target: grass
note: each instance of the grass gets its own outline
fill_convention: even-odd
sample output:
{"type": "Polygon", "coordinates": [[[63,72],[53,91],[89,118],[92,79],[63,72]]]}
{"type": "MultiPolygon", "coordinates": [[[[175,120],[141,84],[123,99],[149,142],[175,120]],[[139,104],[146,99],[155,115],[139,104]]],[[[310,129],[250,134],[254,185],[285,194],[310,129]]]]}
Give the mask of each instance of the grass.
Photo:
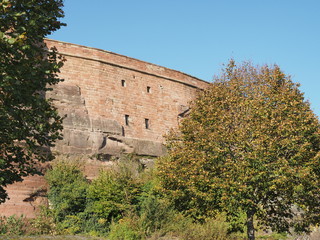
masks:
{"type": "Polygon", "coordinates": [[[70,236],[72,235],[66,236],[54,236],[46,235],[48,236],[43,235],[45,236],[0,236],[0,240],[106,240],[106,238],[102,238],[85,236],[76,235],[70,236]]]}

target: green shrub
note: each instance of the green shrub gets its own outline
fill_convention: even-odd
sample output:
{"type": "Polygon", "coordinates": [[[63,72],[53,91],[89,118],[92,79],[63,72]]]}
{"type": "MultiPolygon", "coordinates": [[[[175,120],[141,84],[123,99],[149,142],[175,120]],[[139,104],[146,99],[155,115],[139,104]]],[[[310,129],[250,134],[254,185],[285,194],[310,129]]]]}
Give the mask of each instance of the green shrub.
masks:
{"type": "Polygon", "coordinates": [[[130,240],[157,239],[163,236],[175,236],[181,239],[191,240],[196,239],[216,239],[220,240],[231,239],[227,232],[228,225],[221,219],[209,219],[204,224],[194,223],[192,218],[184,216],[173,208],[173,204],[159,193],[157,180],[151,171],[143,172],[135,159],[123,159],[115,163],[111,169],[101,170],[97,178],[91,182],[87,181],[82,171],[83,163],[78,159],[59,158],[45,176],[49,184],[49,191],[48,195],[52,209],[44,208],[32,224],[37,234],[84,234],[92,236],[108,236],[110,240],[130,240]]]}
{"type": "MultiPolygon", "coordinates": [[[[90,183],[86,179],[82,170],[84,162],[79,159],[71,159],[64,157],[59,157],[53,164],[51,169],[46,174],[46,178],[49,184],[49,189],[48,196],[52,209],[52,216],[54,216],[55,230],[57,233],[71,234],[85,233],[96,236],[105,235],[112,221],[117,221],[127,212],[133,211],[136,207],[138,203],[138,197],[140,194],[139,165],[135,159],[123,159],[115,163],[112,169],[105,170],[101,170],[98,177],[90,183]]],[[[34,223],[37,227],[39,232],[50,232],[51,227],[40,223],[39,221],[34,223]]],[[[41,216],[39,220],[45,217],[41,216]]]]}
{"type": "Polygon", "coordinates": [[[189,224],[182,229],[178,232],[177,233],[180,238],[187,240],[227,240],[236,239],[231,237],[228,233],[228,223],[225,222],[224,219],[220,218],[215,218],[217,219],[209,219],[204,223],[197,223],[189,222],[189,224]]]}
{"type": "Polygon", "coordinates": [[[7,233],[7,228],[5,220],[5,217],[0,217],[0,235],[3,235],[7,233]]]}
{"type": "Polygon", "coordinates": [[[85,212],[90,215],[93,215],[99,218],[104,219],[108,222],[111,223],[112,220],[116,221],[120,219],[126,211],[130,211],[135,208],[135,206],[137,203],[137,197],[140,193],[140,185],[138,180],[134,179],[130,170],[124,165],[118,165],[114,168],[109,170],[101,170],[97,179],[93,180],[88,189],[87,195],[88,199],[88,203],[85,212]]]}
{"type": "Polygon", "coordinates": [[[32,230],[32,234],[39,235],[47,234],[52,235],[56,234],[57,233],[56,224],[55,224],[53,211],[47,207],[43,206],[42,206],[39,213],[37,217],[31,221],[32,230]]]}
{"type": "Polygon", "coordinates": [[[148,196],[150,197],[144,199],[144,200],[141,204],[141,208],[139,214],[140,215],[139,222],[142,230],[147,237],[158,231],[165,231],[168,225],[174,220],[176,213],[169,204],[166,200],[160,199],[153,195],[148,196]]]}
{"type": "MultiPolygon", "coordinates": [[[[105,220],[107,219],[96,217],[98,216],[92,215],[90,216],[83,216],[84,221],[82,226],[83,232],[91,236],[105,236],[108,232],[110,223],[105,220]]],[[[86,214],[87,213],[83,213],[82,215],[86,214]]]]}
{"type": "Polygon", "coordinates": [[[140,230],[139,220],[137,216],[132,214],[130,215],[125,217],[116,222],[113,221],[110,227],[110,231],[108,237],[108,239],[113,240],[140,240],[145,239],[143,235],[140,230]]]}
{"type": "Polygon", "coordinates": [[[245,239],[242,235],[230,234],[228,232],[228,224],[223,217],[211,218],[202,223],[196,222],[190,217],[185,216],[180,213],[176,213],[171,220],[166,223],[163,228],[156,231],[150,236],[149,240],[153,240],[158,239],[162,237],[165,239],[195,240],[236,240],[245,239]]]}
{"type": "Polygon", "coordinates": [[[1,217],[0,220],[0,234],[3,235],[21,235],[25,234],[27,222],[23,215],[22,215],[19,217],[15,215],[11,215],[13,216],[5,217],[1,217]]]}
{"type": "Polygon", "coordinates": [[[57,227],[59,231],[63,234],[72,235],[79,234],[83,232],[82,227],[83,223],[83,219],[77,215],[66,215],[63,221],[59,222],[57,227]]]}
{"type": "Polygon", "coordinates": [[[71,159],[64,157],[59,157],[53,164],[51,169],[46,173],[45,177],[48,182],[49,186],[48,198],[53,209],[56,221],[60,222],[64,220],[66,216],[75,215],[79,213],[84,211],[86,205],[88,182],[85,177],[82,170],[83,166],[83,162],[79,159],[71,159]]]}

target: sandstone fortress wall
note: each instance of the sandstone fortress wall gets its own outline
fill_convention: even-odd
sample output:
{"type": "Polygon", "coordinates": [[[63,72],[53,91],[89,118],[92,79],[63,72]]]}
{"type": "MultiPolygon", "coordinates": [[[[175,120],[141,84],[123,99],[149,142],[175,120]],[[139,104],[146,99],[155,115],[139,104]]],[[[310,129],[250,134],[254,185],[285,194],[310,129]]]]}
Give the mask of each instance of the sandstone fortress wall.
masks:
{"type": "Polygon", "coordinates": [[[65,131],[65,138],[63,142],[58,144],[57,150],[72,153],[101,153],[114,155],[120,151],[133,152],[143,155],[159,156],[163,154],[162,141],[163,143],[163,135],[169,129],[177,126],[178,115],[184,112],[188,107],[188,102],[193,99],[197,91],[205,87],[208,83],[180,72],[117,54],[92,48],[50,40],[46,42],[49,47],[56,46],[58,50],[67,60],[61,72],[61,77],[66,80],[59,85],[49,97],[56,99],[56,103],[61,113],[68,115],[64,121],[65,131]]]}
{"type": "MultiPolygon", "coordinates": [[[[100,154],[106,161],[111,156],[119,155],[121,153],[135,153],[142,156],[159,156],[165,153],[163,145],[163,136],[169,129],[177,127],[179,118],[188,110],[188,104],[196,95],[198,91],[205,88],[208,83],[184,73],[139,60],[103,50],[52,40],[46,40],[48,47],[55,46],[58,50],[67,60],[61,71],[60,77],[65,80],[56,86],[53,91],[47,94],[47,98],[52,98],[61,115],[66,116],[64,120],[64,139],[58,142],[54,150],[66,154],[85,154],[89,156],[100,154]]],[[[46,184],[41,176],[27,177],[25,182],[15,184],[8,187],[10,200],[0,206],[1,215],[23,214],[29,217],[33,217],[35,207],[44,201],[42,192],[46,184]]]]}

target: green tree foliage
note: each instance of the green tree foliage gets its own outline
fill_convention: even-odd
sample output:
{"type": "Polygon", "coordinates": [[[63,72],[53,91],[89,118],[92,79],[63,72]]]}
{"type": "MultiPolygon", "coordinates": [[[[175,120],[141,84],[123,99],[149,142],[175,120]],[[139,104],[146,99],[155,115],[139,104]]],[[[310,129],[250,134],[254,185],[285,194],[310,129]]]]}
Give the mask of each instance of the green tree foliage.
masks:
{"type": "Polygon", "coordinates": [[[128,165],[124,165],[120,163],[112,169],[106,170],[101,170],[99,175],[97,179],[93,180],[88,189],[88,202],[86,210],[86,213],[90,215],[94,215],[99,218],[104,220],[110,224],[112,220],[116,221],[120,219],[126,211],[127,212],[133,210],[137,204],[137,198],[140,194],[140,184],[139,180],[135,179],[131,171],[128,167],[128,165]]]}
{"type": "Polygon", "coordinates": [[[35,166],[38,161],[50,160],[50,156],[44,155],[42,147],[50,147],[56,139],[60,138],[61,120],[56,111],[49,101],[44,98],[45,92],[53,85],[62,80],[56,77],[62,64],[55,49],[46,50],[43,41],[45,36],[60,28],[63,24],[58,19],[63,16],[62,5],[62,0],[0,0],[0,7],[0,173],[0,203],[5,201],[7,195],[3,187],[16,181],[21,181],[23,177],[37,172],[35,166]]]}
{"type": "Polygon", "coordinates": [[[190,113],[180,124],[179,131],[170,133],[167,139],[169,155],[161,159],[158,164],[159,174],[164,190],[170,195],[178,209],[183,210],[192,215],[199,218],[215,214],[215,211],[222,211],[227,213],[228,220],[242,223],[247,229],[248,238],[253,240],[255,231],[254,220],[260,225],[269,227],[273,230],[281,232],[288,231],[291,226],[301,231],[307,231],[310,223],[319,222],[320,198],[319,183],[320,169],[320,126],[318,120],[295,83],[276,66],[254,66],[247,62],[237,67],[232,59],[221,77],[216,78],[209,88],[202,92],[193,104],[190,113]]]}
{"type": "Polygon", "coordinates": [[[115,163],[110,169],[102,169],[96,179],[89,181],[85,178],[83,171],[84,163],[81,159],[61,157],[58,157],[53,163],[51,169],[47,171],[45,176],[49,185],[48,197],[50,202],[51,208],[48,212],[52,214],[57,227],[56,232],[67,234],[87,233],[91,235],[105,235],[112,221],[117,221],[129,212],[134,211],[137,207],[141,189],[141,180],[132,172],[137,172],[130,162],[126,163],[119,162],[115,163]]]}
{"type": "MultiPolygon", "coordinates": [[[[109,169],[102,170],[97,178],[91,181],[86,181],[82,172],[83,168],[81,161],[73,159],[58,157],[53,163],[46,175],[49,185],[49,192],[50,208],[43,208],[38,217],[32,221],[32,228],[30,232],[40,234],[84,234],[92,236],[108,236],[108,239],[157,239],[163,236],[169,237],[174,236],[180,239],[222,239],[244,239],[237,235],[229,235],[227,229],[229,224],[224,221],[224,215],[211,219],[206,219],[205,224],[199,223],[194,223],[192,218],[186,217],[174,209],[169,199],[161,198],[156,177],[153,172],[149,170],[142,172],[138,164],[129,157],[117,162],[109,169]]],[[[7,228],[5,224],[0,231],[5,232],[7,228]]]]}
{"type": "Polygon", "coordinates": [[[59,158],[52,163],[52,168],[48,170],[45,176],[49,186],[48,198],[52,207],[56,221],[61,222],[66,219],[67,216],[74,215],[84,211],[86,206],[87,194],[87,188],[90,186],[84,175],[82,170],[83,168],[83,163],[78,159],[59,158]]]}

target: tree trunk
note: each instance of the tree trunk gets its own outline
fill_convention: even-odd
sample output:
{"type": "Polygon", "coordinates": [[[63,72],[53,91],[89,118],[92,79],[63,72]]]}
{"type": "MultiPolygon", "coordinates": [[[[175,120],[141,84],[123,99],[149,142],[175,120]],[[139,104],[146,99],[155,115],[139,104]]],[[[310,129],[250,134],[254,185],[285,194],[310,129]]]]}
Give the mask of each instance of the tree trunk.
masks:
{"type": "Polygon", "coordinates": [[[248,240],[255,240],[255,232],[253,219],[254,215],[254,211],[248,211],[247,214],[247,232],[248,240]]]}

